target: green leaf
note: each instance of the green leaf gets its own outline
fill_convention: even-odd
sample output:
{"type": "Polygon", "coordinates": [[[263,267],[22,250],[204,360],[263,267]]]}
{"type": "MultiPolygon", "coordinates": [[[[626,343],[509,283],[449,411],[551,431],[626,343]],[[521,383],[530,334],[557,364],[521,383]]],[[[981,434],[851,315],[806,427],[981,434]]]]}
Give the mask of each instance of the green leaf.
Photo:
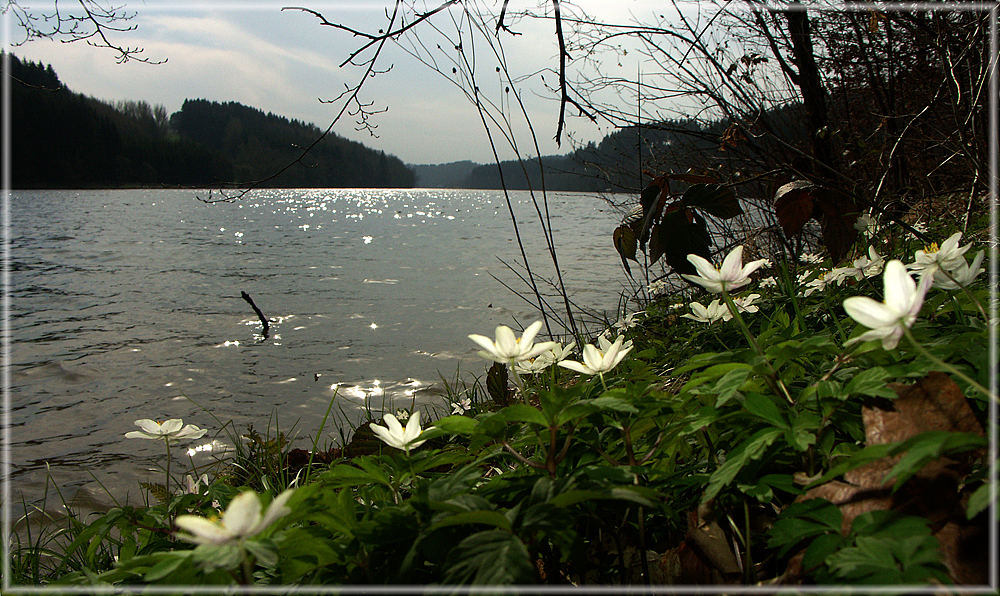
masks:
{"type": "Polygon", "coordinates": [[[693,184],[683,193],[682,201],[686,206],[700,208],[714,216],[723,219],[730,219],[744,213],[732,187],[715,184],[693,184]]]}
{"type": "Polygon", "coordinates": [[[716,496],[724,487],[730,483],[747,463],[761,457],[769,446],[782,434],[782,429],[768,428],[759,431],[728,453],[726,461],[711,475],[701,502],[709,501],[716,496]]]}
{"type": "Polygon", "coordinates": [[[638,410],[629,400],[606,394],[589,401],[594,405],[603,410],[611,410],[626,413],[638,413],[638,410]]]}
{"type": "Polygon", "coordinates": [[[547,427],[551,426],[549,422],[545,417],[542,412],[535,408],[525,404],[514,404],[503,409],[499,412],[507,422],[522,422],[547,427]]]}
{"type": "Polygon", "coordinates": [[[973,492],[969,499],[966,513],[967,519],[971,520],[987,508],[990,504],[990,497],[989,482],[983,484],[973,492]]]}
{"type": "Polygon", "coordinates": [[[838,533],[826,533],[815,538],[810,542],[803,555],[802,564],[803,569],[807,572],[813,569],[824,565],[828,557],[835,552],[847,546],[848,542],[846,538],[838,533]]]}
{"type": "Polygon", "coordinates": [[[774,426],[782,429],[790,427],[781,411],[772,399],[767,395],[756,393],[748,393],[745,398],[743,405],[746,410],[752,414],[769,422],[774,426]]]}
{"type": "Polygon", "coordinates": [[[487,530],[470,535],[461,541],[449,554],[443,580],[447,584],[503,585],[536,583],[537,579],[534,566],[527,550],[519,538],[511,533],[499,530],[487,530]]]}
{"type": "Polygon", "coordinates": [[[750,367],[746,368],[733,368],[721,377],[715,384],[714,388],[716,395],[716,400],[715,407],[719,408],[733,398],[746,381],[751,371],[750,367]]]}
{"type": "Polygon", "coordinates": [[[648,496],[643,495],[633,487],[619,487],[605,490],[582,489],[570,490],[559,494],[548,501],[552,505],[559,507],[566,507],[581,502],[592,500],[624,500],[634,502],[646,506],[654,506],[654,501],[648,496]]]}
{"type": "Polygon", "coordinates": [[[886,385],[891,376],[884,368],[878,367],[874,367],[863,370],[848,382],[845,388],[846,392],[851,395],[860,395],[895,399],[897,396],[896,392],[891,389],[886,385]]]}
{"type": "Polygon", "coordinates": [[[829,481],[851,470],[855,469],[873,461],[890,455],[896,444],[880,444],[864,448],[854,453],[830,469],[818,479],[812,482],[805,488],[809,489],[829,481]]]}
{"type": "Polygon", "coordinates": [[[511,526],[510,522],[503,513],[491,510],[477,510],[475,511],[466,511],[450,515],[436,522],[430,527],[428,531],[433,531],[440,528],[459,525],[476,524],[488,525],[503,530],[510,530],[511,526]]]}
{"type": "Polygon", "coordinates": [[[171,552],[157,553],[153,556],[162,557],[160,561],[151,567],[145,574],[143,578],[145,582],[155,582],[165,578],[175,571],[189,559],[193,551],[173,551],[171,552]]]}
{"type": "Polygon", "coordinates": [[[479,424],[477,420],[471,417],[455,415],[439,419],[435,422],[433,426],[441,429],[450,434],[468,435],[474,433],[479,424]]]}
{"type": "Polygon", "coordinates": [[[902,457],[885,478],[886,482],[896,480],[894,490],[905,483],[908,479],[918,472],[929,462],[946,454],[968,451],[983,448],[987,443],[985,438],[976,434],[942,431],[928,431],[917,435],[901,443],[894,449],[894,453],[905,452],[902,457]]]}
{"type": "Polygon", "coordinates": [[[768,542],[768,546],[772,548],[782,548],[778,556],[784,556],[787,552],[806,539],[830,533],[840,534],[841,526],[843,519],[842,513],[837,506],[824,499],[812,499],[798,503],[794,503],[786,508],[781,514],[771,530],[768,542]]]}

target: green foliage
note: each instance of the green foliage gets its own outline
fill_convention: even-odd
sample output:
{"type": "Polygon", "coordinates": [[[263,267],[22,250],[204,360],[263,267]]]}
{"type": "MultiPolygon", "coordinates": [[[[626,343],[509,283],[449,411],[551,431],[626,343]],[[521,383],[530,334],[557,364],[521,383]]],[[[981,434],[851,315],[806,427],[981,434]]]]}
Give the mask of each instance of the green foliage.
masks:
{"type": "MultiPolygon", "coordinates": [[[[682,319],[662,303],[650,305],[638,326],[628,332],[634,351],[613,370],[591,378],[546,373],[520,380],[524,386],[512,390],[506,366],[494,363],[484,383],[462,390],[447,383],[448,399],[467,394],[475,405],[467,414],[441,417],[423,431],[424,444],[406,454],[356,430],[369,449],[347,450],[295,479],[286,474],[288,446],[277,427],[232,438],[238,450],[200,494],[166,495],[164,487],[149,485],[150,506],[118,508],[87,520],[66,519],[64,528],[15,549],[13,574],[31,583],[108,584],[410,585],[633,584],[662,571],[694,546],[715,553],[710,572],[720,576],[742,566],[741,580],[751,585],[785,575],[793,558],[801,554],[801,581],[823,584],[894,585],[952,582],[930,520],[904,507],[939,463],[946,462],[950,475],[939,479],[926,505],[947,504],[933,519],[977,523],[989,503],[985,438],[972,428],[986,418],[988,401],[973,397],[974,381],[989,374],[990,361],[970,353],[988,334],[974,301],[940,300],[932,293],[912,332],[939,361],[906,342],[888,352],[876,342],[844,347],[853,323],[838,307],[844,296],[861,294],[859,286],[843,286],[804,298],[793,281],[759,301],[757,313],[745,313],[745,330],[729,320],[708,325],[682,319]],[[228,544],[195,546],[178,538],[172,522],[179,515],[215,516],[246,488],[273,495],[295,483],[290,514],[261,534],[228,544]],[[948,408],[964,407],[961,428],[909,429],[898,441],[870,443],[862,408],[896,416],[905,401],[936,392],[948,408]],[[859,514],[810,494],[832,480],[848,492],[874,491],[885,509],[859,514]],[[959,386],[948,375],[928,376],[949,366],[964,372],[959,386]]],[[[700,570],[687,562],[666,579],[682,584],[700,570]]]]}

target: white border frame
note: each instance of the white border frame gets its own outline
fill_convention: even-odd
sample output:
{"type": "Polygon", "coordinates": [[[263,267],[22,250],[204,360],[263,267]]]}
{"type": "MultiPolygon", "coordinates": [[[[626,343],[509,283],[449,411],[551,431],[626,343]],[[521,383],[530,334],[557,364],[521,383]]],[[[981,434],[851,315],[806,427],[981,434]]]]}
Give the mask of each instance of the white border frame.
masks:
{"type": "MultiPolygon", "coordinates": [[[[994,593],[999,590],[998,573],[997,475],[997,401],[990,402],[988,428],[990,464],[989,551],[989,584],[981,586],[901,586],[708,586],[686,585],[660,586],[553,586],[531,585],[509,586],[340,585],[328,586],[213,586],[191,585],[163,586],[135,585],[103,586],[14,586],[10,582],[11,495],[10,398],[10,189],[11,175],[10,148],[10,77],[4,76],[0,86],[0,114],[2,161],[0,167],[0,194],[2,201],[2,274],[3,295],[0,304],[3,320],[0,335],[2,342],[2,370],[0,376],[3,386],[0,457],[2,524],[2,590],[9,594],[106,594],[129,593],[172,594],[179,592],[194,594],[269,594],[278,592],[292,594],[350,594],[459,593],[468,594],[533,592],[551,594],[618,594],[645,593],[668,594],[723,594],[827,593],[833,591],[846,593],[883,594],[893,593],[936,594],[943,592],[968,593],[994,593]]],[[[998,226],[1000,219],[998,204],[998,110],[1000,106],[998,76],[998,4],[978,2],[962,3],[898,2],[876,3],[847,2],[839,6],[825,7],[801,5],[802,10],[839,11],[868,11],[876,8],[881,11],[919,10],[938,11],[990,11],[989,133],[990,211],[991,235],[988,270],[991,299],[989,306],[989,362],[995,361],[998,354],[998,226]]],[[[10,17],[4,12],[1,25],[4,73],[9,73],[10,17]]],[[[198,8],[223,8],[229,10],[258,10],[264,6],[197,3],[198,8]]],[[[998,392],[998,370],[994,367],[990,373],[990,390],[995,396],[998,392]]],[[[147,7],[156,10],[186,6],[182,3],[158,3],[147,7]]],[[[789,9],[788,5],[766,4],[770,7],[789,9]]],[[[330,4],[321,0],[312,4],[330,4]]]]}

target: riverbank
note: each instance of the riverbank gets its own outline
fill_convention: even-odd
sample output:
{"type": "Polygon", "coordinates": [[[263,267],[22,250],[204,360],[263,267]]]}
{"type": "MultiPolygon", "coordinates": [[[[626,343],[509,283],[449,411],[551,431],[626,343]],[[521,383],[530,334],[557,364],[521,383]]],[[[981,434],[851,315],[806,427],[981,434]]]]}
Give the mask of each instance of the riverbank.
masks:
{"type": "MultiPolygon", "coordinates": [[[[996,397],[989,395],[988,311],[992,295],[983,271],[985,225],[960,235],[942,222],[926,232],[938,242],[927,247],[896,226],[869,231],[839,268],[820,256],[765,263],[731,253],[723,270],[700,268],[697,283],[708,288],[658,297],[598,337],[581,338],[578,345],[544,345],[535,325],[520,329],[469,328],[468,346],[496,364],[474,383],[452,386],[435,406],[373,409],[336,450],[322,445],[337,397],[314,419],[311,448],[295,450],[268,426],[248,430],[219,417],[208,430],[183,423],[121,420],[119,432],[139,432],[128,440],[162,447],[163,481],[147,483],[148,505],[124,505],[85,519],[70,517],[13,550],[13,584],[154,584],[367,585],[486,584],[611,585],[985,584],[991,466],[986,433],[996,397]],[[213,465],[191,468],[180,455],[201,430],[229,433],[236,450],[213,465]]],[[[134,418],[163,419],[155,404],[134,418]]]]}

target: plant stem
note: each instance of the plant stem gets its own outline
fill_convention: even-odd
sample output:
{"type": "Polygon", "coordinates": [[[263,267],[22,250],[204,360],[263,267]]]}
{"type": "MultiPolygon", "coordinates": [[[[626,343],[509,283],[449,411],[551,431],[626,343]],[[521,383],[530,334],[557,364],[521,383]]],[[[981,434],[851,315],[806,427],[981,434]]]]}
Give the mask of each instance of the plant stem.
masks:
{"type": "Polygon", "coordinates": [[[728,308],[753,349],[763,360],[768,371],[764,378],[766,382],[774,393],[782,396],[787,400],[789,404],[794,404],[794,400],[791,397],[787,389],[778,377],[776,372],[762,350],[759,344],[740,314],[732,298],[724,288],[722,294],[728,308]]]}
{"type": "Polygon", "coordinates": [[[904,327],[904,334],[910,342],[922,355],[941,367],[958,377],[982,393],[989,399],[997,401],[997,396],[993,394],[985,387],[955,367],[942,360],[923,347],[913,336],[909,329],[904,327]]]}
{"type": "Polygon", "coordinates": [[[166,474],[165,489],[168,507],[169,509],[169,504],[171,496],[170,489],[170,470],[171,460],[170,443],[169,439],[164,439],[166,448],[166,454],[167,458],[166,465],[166,474]]]}
{"type": "Polygon", "coordinates": [[[324,428],[330,412],[331,412],[334,402],[338,394],[339,388],[336,388],[327,408],[316,435],[314,439],[309,459],[307,464],[305,477],[303,481],[303,485],[307,484],[311,473],[312,465],[318,443],[319,438],[324,428]]]}

